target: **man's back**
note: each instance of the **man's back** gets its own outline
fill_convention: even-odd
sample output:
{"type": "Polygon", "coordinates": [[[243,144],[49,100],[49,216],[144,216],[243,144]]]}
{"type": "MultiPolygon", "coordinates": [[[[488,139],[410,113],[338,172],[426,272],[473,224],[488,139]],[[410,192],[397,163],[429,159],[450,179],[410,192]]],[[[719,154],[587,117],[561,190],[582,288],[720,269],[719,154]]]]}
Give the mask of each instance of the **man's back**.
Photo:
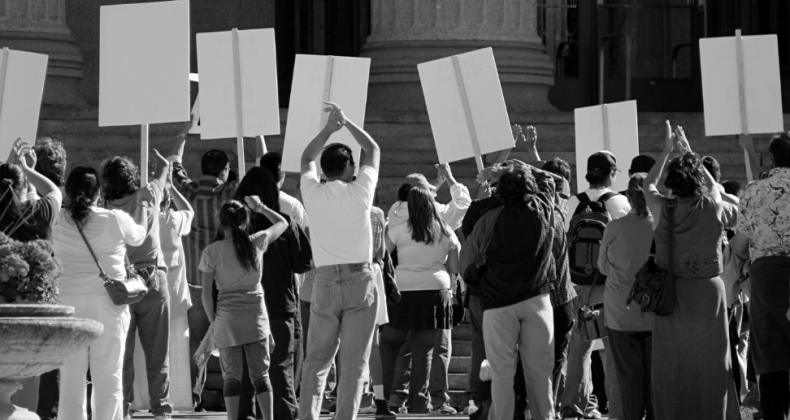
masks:
{"type": "Polygon", "coordinates": [[[372,236],[370,222],[370,213],[378,174],[376,170],[369,166],[362,166],[356,180],[350,183],[339,181],[333,181],[322,184],[319,180],[316,172],[307,172],[303,175],[301,185],[302,194],[311,225],[310,231],[314,260],[317,267],[329,265],[371,262],[372,236]]]}
{"type": "Polygon", "coordinates": [[[148,183],[145,187],[141,188],[135,193],[119,199],[108,201],[106,207],[110,209],[119,209],[133,216],[138,206],[144,206],[148,208],[146,238],[140,246],[127,246],[127,255],[131,263],[137,268],[143,268],[154,265],[161,268],[166,268],[160,247],[159,218],[159,209],[162,198],[162,186],[155,180],[148,183]]]}

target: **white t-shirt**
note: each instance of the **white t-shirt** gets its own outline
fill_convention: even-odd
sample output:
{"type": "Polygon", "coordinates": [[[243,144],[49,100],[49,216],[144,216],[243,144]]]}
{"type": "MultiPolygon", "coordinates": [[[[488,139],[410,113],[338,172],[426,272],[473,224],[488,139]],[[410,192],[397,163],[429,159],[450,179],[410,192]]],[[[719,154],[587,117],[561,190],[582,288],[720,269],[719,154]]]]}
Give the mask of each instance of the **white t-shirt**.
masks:
{"type": "MultiPolygon", "coordinates": [[[[631,209],[627,197],[618,193],[610,199],[606,201],[605,205],[612,219],[613,220],[618,219],[630,213],[631,209]]],[[[569,230],[571,220],[576,209],[580,203],[579,199],[574,195],[569,199],[567,208],[568,213],[565,219],[565,232],[569,230]]],[[[590,201],[597,201],[600,196],[608,192],[612,192],[612,190],[608,188],[604,188],[602,189],[589,189],[583,192],[588,195],[590,201]]]]}
{"type": "Polygon", "coordinates": [[[337,180],[321,184],[317,172],[306,172],[301,178],[301,191],[307,213],[310,219],[311,241],[314,260],[316,267],[331,265],[372,262],[372,236],[370,222],[370,214],[379,172],[370,166],[362,166],[355,181],[348,183],[337,180]]]}
{"type": "Polygon", "coordinates": [[[281,191],[280,190],[279,195],[280,212],[289,215],[293,221],[294,221],[303,229],[309,226],[309,221],[303,205],[299,200],[281,191]]]}
{"type": "Polygon", "coordinates": [[[398,253],[398,265],[395,270],[399,291],[449,290],[451,286],[451,280],[447,268],[448,255],[450,250],[460,246],[456,235],[450,230],[448,236],[442,235],[434,238],[434,242],[428,245],[424,242],[414,242],[408,223],[389,228],[388,234],[398,253]]]}
{"type": "MultiPolygon", "coordinates": [[[[111,279],[126,279],[125,263],[126,245],[140,246],[146,238],[146,227],[136,224],[130,216],[121,210],[109,210],[97,207],[92,207],[93,214],[90,221],[82,230],[87,238],[103,269],[111,279]]],[[[59,290],[61,295],[81,296],[95,294],[106,294],[98,268],[78,230],[72,222],[67,211],[62,211],[58,216],[53,227],[53,246],[55,254],[61,261],[63,270],[59,290]]]]}

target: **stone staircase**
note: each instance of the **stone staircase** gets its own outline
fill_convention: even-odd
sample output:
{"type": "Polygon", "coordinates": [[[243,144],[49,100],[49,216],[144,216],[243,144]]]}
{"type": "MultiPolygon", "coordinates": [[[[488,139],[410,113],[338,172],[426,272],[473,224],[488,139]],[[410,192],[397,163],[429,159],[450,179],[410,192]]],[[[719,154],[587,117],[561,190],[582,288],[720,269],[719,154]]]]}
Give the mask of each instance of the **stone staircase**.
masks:
{"type": "MultiPolygon", "coordinates": [[[[368,113],[365,128],[382,147],[382,166],[378,186],[378,206],[387,211],[396,198],[396,191],[406,174],[420,172],[431,178],[435,175],[434,165],[437,159],[427,115],[419,111],[400,113],[386,112],[368,113]]],[[[44,106],[42,111],[39,129],[39,136],[49,135],[63,142],[67,150],[70,168],[79,165],[99,166],[104,159],[114,155],[125,155],[139,161],[139,126],[98,128],[98,109],[58,108],[44,106]]],[[[639,118],[639,140],[641,152],[655,156],[660,153],[663,143],[663,124],[666,119],[683,126],[694,151],[703,155],[711,155],[721,163],[722,180],[733,179],[745,184],[746,177],[743,154],[734,136],[705,138],[703,115],[699,113],[640,113],[639,118]]],[[[536,126],[539,138],[538,147],[541,157],[545,160],[558,156],[571,164],[575,181],[576,162],[574,152],[574,126],[572,113],[553,112],[511,113],[511,122],[536,126]]],[[[471,348],[469,325],[464,324],[453,330],[453,356],[449,376],[453,407],[466,406],[465,390],[467,383],[466,376],[471,348]]],[[[231,139],[202,141],[189,139],[183,162],[192,176],[198,176],[200,157],[207,149],[220,148],[232,153],[236,146],[231,139]]],[[[180,129],[180,124],[151,125],[149,145],[165,154],[172,148],[175,135],[180,129]]],[[[208,406],[222,406],[222,384],[218,363],[211,361],[205,396],[208,406]]],[[[457,179],[471,188],[475,186],[476,168],[472,159],[451,164],[457,179]]],[[[269,150],[282,151],[287,110],[281,110],[282,135],[266,137],[269,150]]],[[[770,161],[767,154],[769,136],[755,136],[757,149],[763,169],[767,169],[770,161]]],[[[250,138],[245,143],[248,166],[254,165],[254,144],[250,138]]],[[[523,145],[518,145],[510,156],[528,161],[523,145]]],[[[291,192],[295,189],[297,176],[289,175],[284,190],[291,192]]],[[[446,187],[441,189],[438,200],[444,203],[450,199],[446,187]]],[[[619,167],[625,172],[631,162],[622,162],[619,167]]],[[[785,114],[785,126],[790,122],[790,114],[785,114]]],[[[576,190],[574,180],[571,187],[576,190]]]]}

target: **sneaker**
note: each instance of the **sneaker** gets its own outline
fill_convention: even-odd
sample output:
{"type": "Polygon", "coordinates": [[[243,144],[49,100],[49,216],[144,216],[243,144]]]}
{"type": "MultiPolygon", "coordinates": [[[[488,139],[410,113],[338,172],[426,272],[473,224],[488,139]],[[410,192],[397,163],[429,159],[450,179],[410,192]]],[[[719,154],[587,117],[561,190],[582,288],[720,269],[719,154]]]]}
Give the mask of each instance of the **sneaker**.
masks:
{"type": "Polygon", "coordinates": [[[586,419],[594,419],[598,420],[602,418],[602,414],[596,409],[593,409],[584,414],[583,418],[586,419]]]}
{"type": "Polygon", "coordinates": [[[457,410],[449,405],[448,403],[445,403],[430,411],[433,414],[454,415],[457,414],[457,410]]]}
{"type": "Polygon", "coordinates": [[[377,419],[394,419],[398,417],[388,406],[386,401],[382,400],[375,400],[376,408],[375,414],[377,419]]]}
{"type": "Polygon", "coordinates": [[[564,419],[581,420],[584,418],[584,414],[580,413],[574,409],[570,407],[567,407],[561,410],[561,418],[564,419]]]}
{"type": "Polygon", "coordinates": [[[364,407],[359,409],[358,412],[358,414],[375,414],[376,412],[376,407],[372,406],[367,406],[369,407],[364,407]]]}

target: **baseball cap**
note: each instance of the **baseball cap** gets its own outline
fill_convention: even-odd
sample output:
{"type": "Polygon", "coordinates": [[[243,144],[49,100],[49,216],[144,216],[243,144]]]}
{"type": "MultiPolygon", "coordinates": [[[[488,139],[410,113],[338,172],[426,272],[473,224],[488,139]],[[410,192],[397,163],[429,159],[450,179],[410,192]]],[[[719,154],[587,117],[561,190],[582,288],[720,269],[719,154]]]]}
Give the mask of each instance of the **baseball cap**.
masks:
{"type": "Polygon", "coordinates": [[[613,170],[617,170],[616,159],[614,155],[606,151],[593,153],[588,159],[587,164],[587,173],[592,175],[601,176],[606,176],[613,170]]]}

